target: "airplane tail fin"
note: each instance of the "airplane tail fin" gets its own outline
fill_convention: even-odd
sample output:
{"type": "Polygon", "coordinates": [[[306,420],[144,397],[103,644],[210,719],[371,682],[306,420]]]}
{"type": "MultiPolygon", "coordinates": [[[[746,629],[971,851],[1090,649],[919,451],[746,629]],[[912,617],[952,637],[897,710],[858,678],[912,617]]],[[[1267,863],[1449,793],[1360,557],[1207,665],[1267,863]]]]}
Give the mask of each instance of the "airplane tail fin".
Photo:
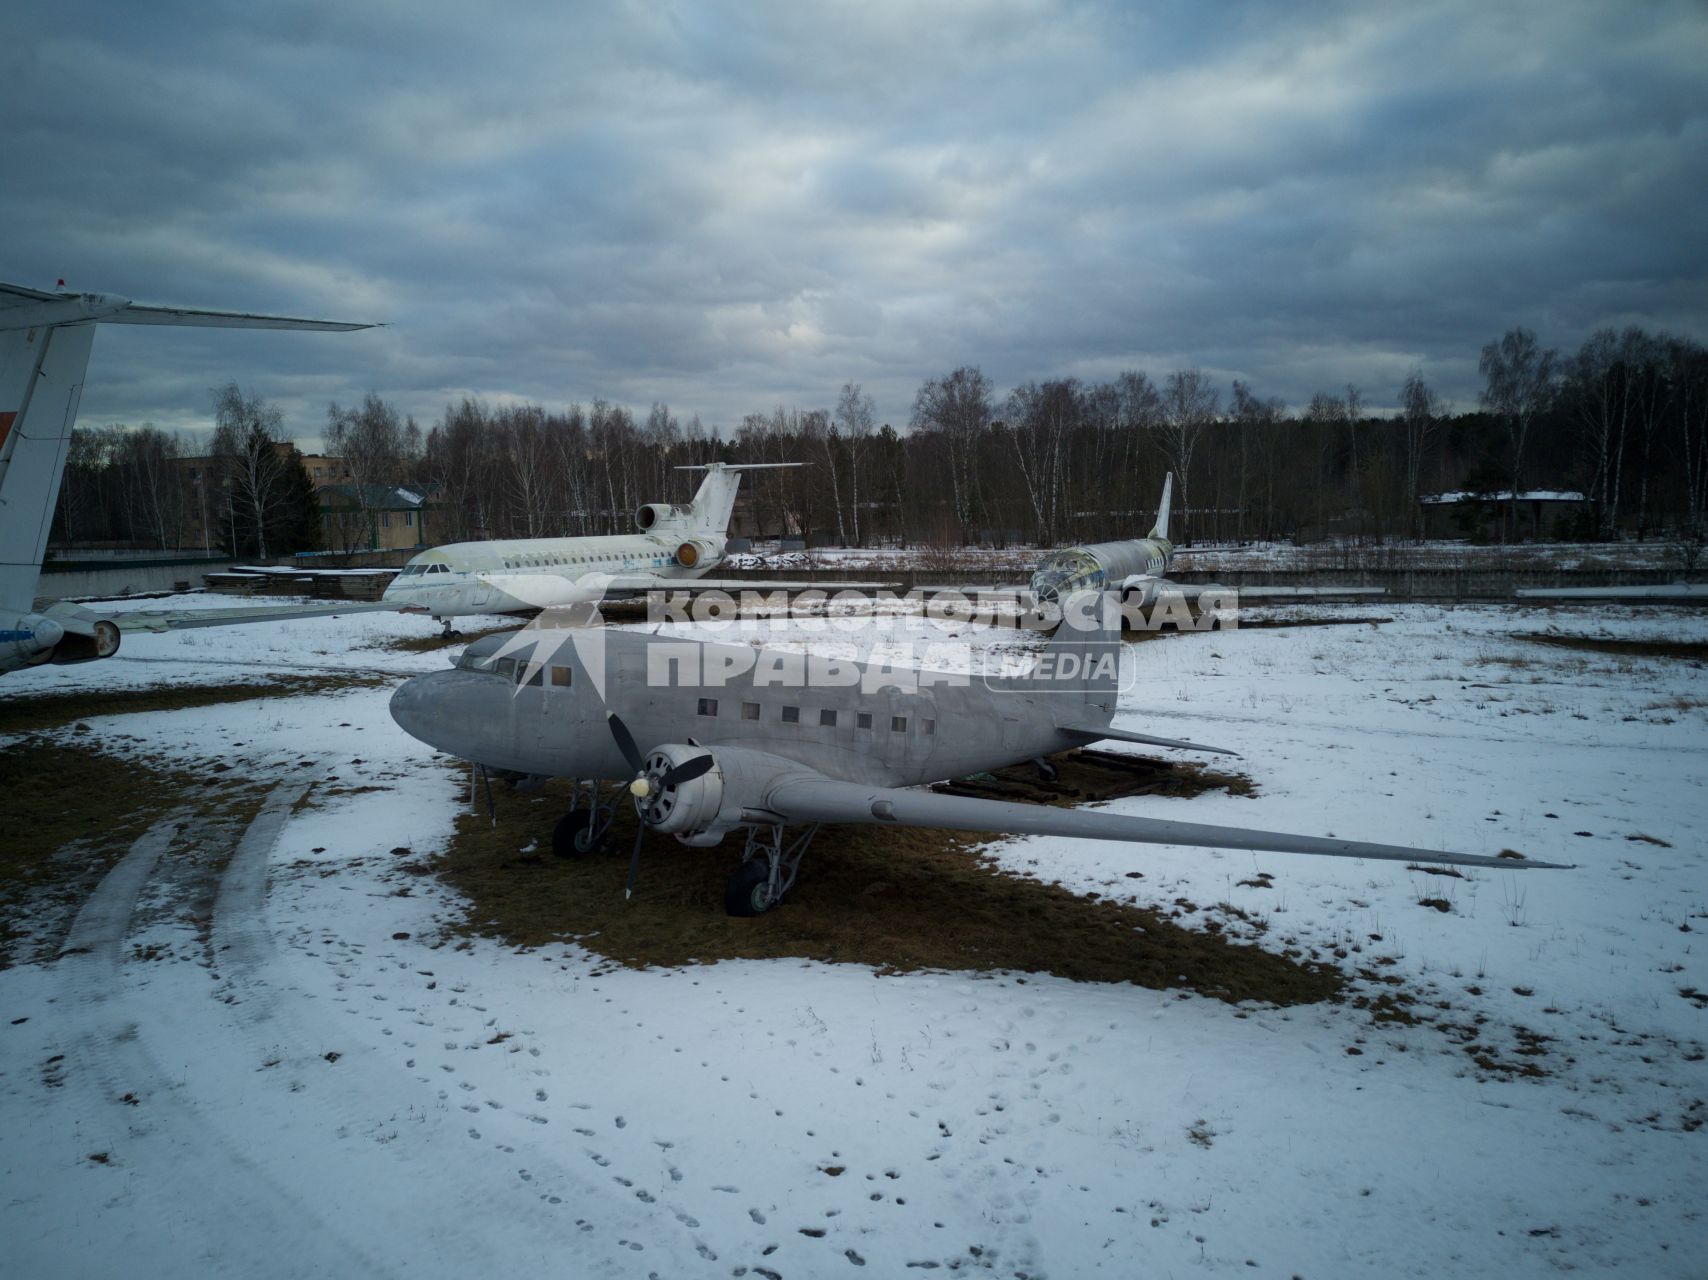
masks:
{"type": "Polygon", "coordinates": [[[1125,648],[1121,637],[1122,617],[1118,593],[1101,591],[1077,591],[1061,600],[1062,619],[1026,681],[1031,690],[1062,695],[1059,718],[1083,721],[1094,717],[1097,724],[1107,724],[1113,716],[1120,684],[1121,661],[1125,648]]]}
{"type": "Polygon", "coordinates": [[[0,612],[28,613],[31,609],[48,538],[96,327],[93,321],[32,329],[0,329],[0,612]]]}
{"type": "Polygon", "coordinates": [[[1165,480],[1156,521],[1148,537],[1167,542],[1170,514],[1173,476],[1170,471],[1165,480]]]}
{"type": "Polygon", "coordinates": [[[705,470],[707,474],[690,502],[690,525],[694,531],[724,536],[727,532],[743,471],[797,467],[802,463],[738,464],[711,463],[704,466],[681,466],[678,470],[705,470]]]}

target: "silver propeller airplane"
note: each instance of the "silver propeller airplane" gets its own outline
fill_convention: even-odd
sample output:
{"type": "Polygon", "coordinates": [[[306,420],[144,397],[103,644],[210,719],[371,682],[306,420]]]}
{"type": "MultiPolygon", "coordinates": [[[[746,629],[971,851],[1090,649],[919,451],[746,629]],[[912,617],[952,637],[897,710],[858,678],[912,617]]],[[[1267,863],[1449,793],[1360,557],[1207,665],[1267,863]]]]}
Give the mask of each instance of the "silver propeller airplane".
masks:
{"type": "Polygon", "coordinates": [[[115,295],[42,291],[0,282],[0,673],[38,664],[81,662],[113,656],[120,646],[121,628],[158,630],[199,627],[370,610],[376,605],[290,607],[194,612],[131,613],[114,621],[65,601],[35,613],[34,599],[97,324],[113,324],[347,332],[372,325],[139,304],[115,295]]]}
{"type": "Polygon", "coordinates": [[[726,885],[726,911],[755,916],[777,904],[794,882],[805,849],[822,823],[880,824],[1519,869],[1560,864],[942,795],[916,789],[920,784],[995,769],[1106,739],[1193,750],[1226,750],[1112,727],[1122,651],[1119,602],[1114,593],[1085,593],[1063,601],[1063,623],[1027,675],[976,680],[798,653],[594,628],[526,628],[469,644],[455,668],[409,679],[391,697],[391,716],[410,735],[453,756],[518,775],[575,779],[575,800],[554,831],[553,851],[565,857],[603,845],[615,806],[600,799],[600,783],[624,780],[641,824],[630,862],[628,888],[632,890],[645,830],[671,834],[692,847],[714,846],[735,830],[744,833],[743,861],[726,885]]]}

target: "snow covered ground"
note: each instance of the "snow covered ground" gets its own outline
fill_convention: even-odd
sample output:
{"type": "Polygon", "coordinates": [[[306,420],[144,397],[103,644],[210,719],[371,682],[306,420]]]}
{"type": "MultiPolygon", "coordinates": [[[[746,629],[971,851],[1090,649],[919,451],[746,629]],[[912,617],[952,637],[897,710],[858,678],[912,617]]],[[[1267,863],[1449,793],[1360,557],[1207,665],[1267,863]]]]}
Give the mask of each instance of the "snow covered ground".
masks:
{"type": "MultiPolygon", "coordinates": [[[[1699,663],[1535,645],[1515,632],[1708,641],[1708,620],[1681,611],[1406,607],[1385,624],[1168,636],[1133,646],[1140,671],[1116,724],[1237,747],[1258,795],[1119,799],[1113,810],[1570,861],[1577,871],[1434,875],[1389,864],[1022,839],[999,846],[1004,867],[1124,901],[1237,905],[1251,922],[1196,905],[1181,922],[1241,929],[1268,948],[1342,951],[1355,998],[1405,992],[1424,1023],[1376,1022],[1356,1002],[1280,1009],[1032,974],[876,973],[803,961],[727,962],[667,971],[618,970],[573,944],[520,953],[492,942],[441,945],[459,906],[436,882],[398,869],[446,841],[461,795],[446,767],[390,723],[384,687],[89,720],[91,731],[143,756],[232,763],[273,797],[246,831],[200,815],[154,827],[84,903],[56,961],[0,970],[0,1275],[889,1275],[944,1269],[1012,1276],[1703,1274],[1708,1265],[1708,1086],[1705,973],[1708,682],[1699,663]]],[[[443,666],[446,652],[396,653],[385,642],[434,630],[423,618],[361,616],[128,638],[112,662],[8,675],[0,694],[258,679],[294,668],[406,674],[443,666]]],[[[872,638],[789,625],[784,643],[872,638]]],[[[974,649],[1024,643],[959,630],[974,649]]]]}

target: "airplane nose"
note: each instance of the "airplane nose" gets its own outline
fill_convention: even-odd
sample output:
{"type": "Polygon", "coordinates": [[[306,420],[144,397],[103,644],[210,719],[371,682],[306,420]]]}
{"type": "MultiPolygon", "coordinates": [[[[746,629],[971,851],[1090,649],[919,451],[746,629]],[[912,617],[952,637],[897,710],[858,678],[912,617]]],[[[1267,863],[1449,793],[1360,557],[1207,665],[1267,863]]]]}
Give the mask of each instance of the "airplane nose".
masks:
{"type": "Polygon", "coordinates": [[[425,741],[420,731],[423,723],[424,699],[423,678],[415,677],[406,681],[394,691],[389,706],[391,716],[399,726],[412,736],[425,741]]]}

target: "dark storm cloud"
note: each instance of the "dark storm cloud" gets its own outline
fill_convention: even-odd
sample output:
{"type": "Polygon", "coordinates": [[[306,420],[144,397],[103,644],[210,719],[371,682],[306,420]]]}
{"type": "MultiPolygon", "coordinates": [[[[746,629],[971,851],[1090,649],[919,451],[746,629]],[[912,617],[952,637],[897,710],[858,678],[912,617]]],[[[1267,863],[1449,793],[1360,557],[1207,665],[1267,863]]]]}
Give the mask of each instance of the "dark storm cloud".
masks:
{"type": "Polygon", "coordinates": [[[1696,4],[1484,6],[1154,6],[1031,3],[817,6],[515,6],[498,15],[447,2],[358,6],[315,1],[267,6],[57,4],[0,17],[0,69],[8,86],[2,278],[103,289],[144,299],[385,320],[384,332],[338,336],[103,330],[84,401],[85,417],[189,425],[206,419],[209,387],[231,377],[285,405],[294,432],[316,434],[327,404],[376,389],[428,422],[456,396],[669,403],[725,426],[779,403],[823,407],[849,378],[866,384],[885,419],[903,422],[921,379],[975,361],[1003,388],[1028,378],[1198,365],[1294,403],[1351,380],[1380,404],[1416,364],[1461,404],[1474,400],[1476,348],[1518,322],[1569,348],[1600,324],[1634,322],[1707,336],[1708,255],[1697,209],[1708,118],[1700,76],[1708,25],[1696,4]]]}

